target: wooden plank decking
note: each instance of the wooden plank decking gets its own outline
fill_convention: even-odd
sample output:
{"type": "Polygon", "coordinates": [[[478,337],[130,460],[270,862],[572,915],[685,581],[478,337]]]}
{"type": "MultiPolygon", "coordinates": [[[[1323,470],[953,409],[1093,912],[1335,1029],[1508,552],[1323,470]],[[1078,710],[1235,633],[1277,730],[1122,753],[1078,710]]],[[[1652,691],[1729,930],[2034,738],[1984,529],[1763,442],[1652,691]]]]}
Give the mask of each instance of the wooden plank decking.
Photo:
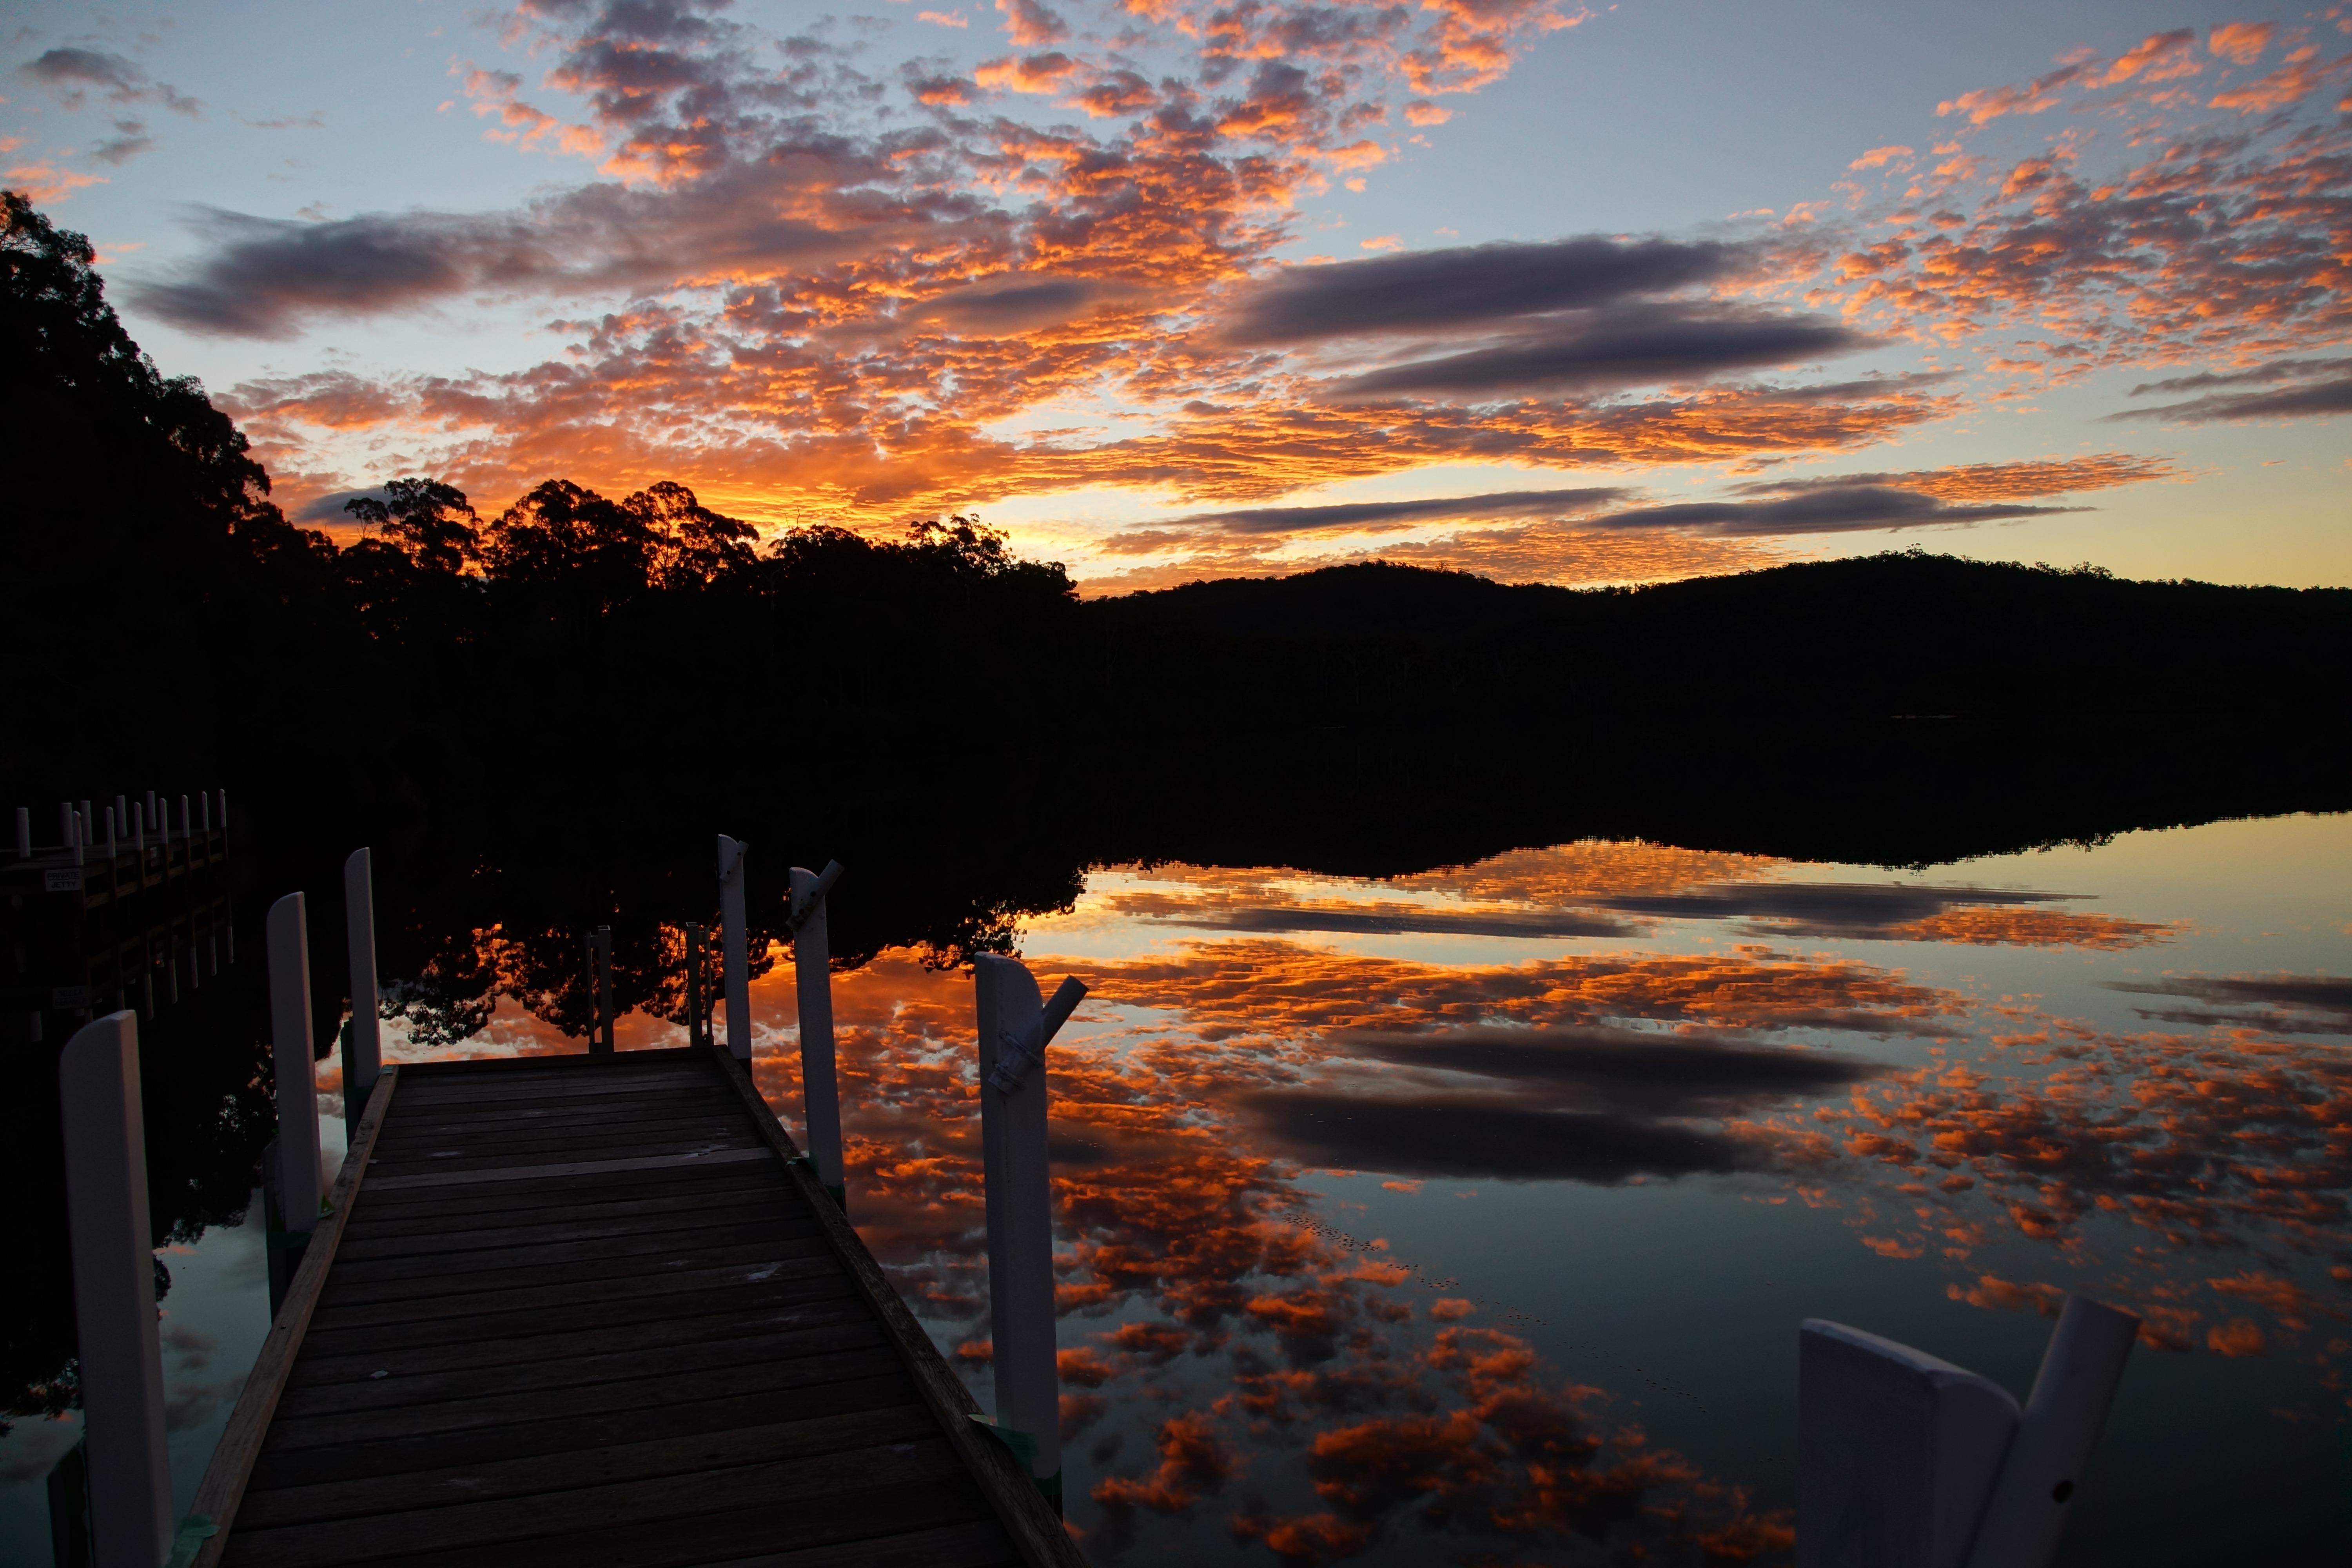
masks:
{"type": "Polygon", "coordinates": [[[1080,1564],[1082,1559],[1011,1453],[972,1423],[975,1407],[729,1056],[688,1049],[388,1068],[373,1096],[335,1192],[199,1493],[194,1511],[225,1526],[196,1561],[244,1568],[359,1563],[771,1568],[1080,1564]]]}

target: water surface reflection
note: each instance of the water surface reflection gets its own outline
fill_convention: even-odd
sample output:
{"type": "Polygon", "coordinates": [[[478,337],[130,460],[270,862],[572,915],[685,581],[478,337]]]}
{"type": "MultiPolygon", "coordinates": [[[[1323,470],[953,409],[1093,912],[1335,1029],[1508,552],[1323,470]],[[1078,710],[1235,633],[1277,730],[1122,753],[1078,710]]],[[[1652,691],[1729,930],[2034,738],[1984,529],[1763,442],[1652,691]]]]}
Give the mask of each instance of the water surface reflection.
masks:
{"type": "MultiPolygon", "coordinates": [[[[2076,1288],[2132,1306],[2147,1325],[2065,1558],[2079,1563],[2296,1556],[2349,1529],[2346,1307],[2352,1302],[2352,898],[2345,890],[2352,818],[2306,816],[2207,826],[1907,872],[1622,842],[1575,842],[1392,878],[1169,864],[1095,868],[1067,896],[991,906],[985,940],[1013,940],[1044,979],[1075,973],[1091,990],[1052,1058],[1064,1408],[1073,1522],[1096,1560],[1524,1563],[1785,1562],[1793,1544],[1794,1324],[1808,1314],[1853,1321],[2026,1388],[2057,1300],[2076,1288]]],[[[966,940],[864,947],[836,976],[835,1013],[852,1217],[944,1351],[991,1395],[966,940]]],[[[580,1049],[561,931],[511,942],[491,921],[421,945],[388,1048],[394,1058],[580,1049]]],[[[800,1101],[787,950],[773,946],[753,987],[759,1083],[795,1130],[800,1101]]],[[[674,930],[644,921],[622,1047],[677,1041],[674,930]]]]}

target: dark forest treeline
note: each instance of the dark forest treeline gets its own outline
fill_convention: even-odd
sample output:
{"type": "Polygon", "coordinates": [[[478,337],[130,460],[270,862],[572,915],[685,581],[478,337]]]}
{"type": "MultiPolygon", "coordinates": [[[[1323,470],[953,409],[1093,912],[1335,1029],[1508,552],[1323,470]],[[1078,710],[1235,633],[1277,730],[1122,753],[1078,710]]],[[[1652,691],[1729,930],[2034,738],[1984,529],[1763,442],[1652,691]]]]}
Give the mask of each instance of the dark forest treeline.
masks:
{"type": "Polygon", "coordinates": [[[616,500],[556,479],[488,517],[445,484],[411,479],[354,509],[369,533],[345,549],[281,516],[243,437],[191,382],[162,378],[105,304],[87,244],[9,197],[1,343],[11,498],[0,546],[13,588],[6,641],[13,796],[43,803],[161,769],[225,783],[289,827],[317,816],[454,815],[511,832],[647,813],[700,824],[728,809],[785,810],[824,843],[916,862],[987,821],[1085,858],[1223,854],[1378,868],[1588,831],[1908,861],[2223,813],[2346,804],[2334,706],[2352,668],[2352,593],[2156,583],[1915,554],[1834,562],[1630,590],[1573,591],[1378,564],[1081,603],[1060,566],[1020,560],[968,518],[917,523],[897,541],[814,528],[768,542],[668,483],[616,500]]]}

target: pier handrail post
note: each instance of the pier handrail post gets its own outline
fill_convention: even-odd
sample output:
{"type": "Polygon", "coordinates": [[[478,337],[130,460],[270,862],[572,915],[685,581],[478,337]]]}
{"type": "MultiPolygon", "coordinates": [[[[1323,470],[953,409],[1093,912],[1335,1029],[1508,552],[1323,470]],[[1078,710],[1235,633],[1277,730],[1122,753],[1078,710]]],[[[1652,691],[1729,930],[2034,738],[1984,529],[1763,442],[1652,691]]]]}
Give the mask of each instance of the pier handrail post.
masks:
{"type": "Polygon", "coordinates": [[[703,1024],[703,965],[702,944],[704,928],[700,923],[689,922],[682,927],[685,948],[685,1009],[688,1045],[698,1047],[708,1045],[703,1024]]]}
{"type": "MultiPolygon", "coordinates": [[[[381,1069],[381,1024],[378,1008],[379,994],[373,915],[372,855],[364,846],[347,858],[344,868],[346,928],[352,1003],[351,1031],[343,1059],[343,1099],[347,1131],[356,1128],[381,1069]]],[[[183,798],[183,816],[186,816],[186,800],[183,798]]]]}
{"type": "Polygon", "coordinates": [[[318,1225],[321,1194],[305,900],[299,891],[282,896],[269,910],[266,922],[278,1128],[278,1186],[284,1229],[304,1238],[318,1225]]]}
{"type": "Polygon", "coordinates": [[[1978,1530],[1968,1568],[2045,1568],[2054,1559],[2070,1508],[2117,1390],[2141,1322],[2138,1316],[2072,1293],[2068,1295],[1978,1530]]]}
{"type": "Polygon", "coordinates": [[[1086,992],[1083,984],[1066,978],[1048,1005],[1027,967],[1015,959],[986,955],[975,959],[975,993],[996,1415],[997,1425],[1025,1435],[1034,1442],[1031,1476],[1059,1512],[1062,1499],[1057,1353],[1045,1046],[1086,992]]]}
{"type": "Polygon", "coordinates": [[[828,862],[822,876],[797,866],[789,870],[798,1025],[809,1156],[821,1184],[839,1205],[846,1205],[835,1061],[827,921],[828,891],[844,871],[838,862],[828,862]]]}
{"type": "Polygon", "coordinates": [[[95,1568],[156,1568],[173,1547],[173,1515],[135,1017],[119,1010],[81,1026],[68,1042],[59,1058],[59,1086],[81,1394],[85,1415],[91,1549],[95,1568]]]}
{"type": "Polygon", "coordinates": [[[18,858],[29,859],[32,855],[31,824],[29,808],[22,805],[16,808],[16,835],[18,858]]]}
{"type": "Polygon", "coordinates": [[[725,998],[728,1008],[728,1047],[734,1058],[748,1063],[751,1057],[752,1033],[750,1015],[748,942],[744,865],[750,845],[720,833],[718,837],[718,869],[720,889],[725,998]]]}

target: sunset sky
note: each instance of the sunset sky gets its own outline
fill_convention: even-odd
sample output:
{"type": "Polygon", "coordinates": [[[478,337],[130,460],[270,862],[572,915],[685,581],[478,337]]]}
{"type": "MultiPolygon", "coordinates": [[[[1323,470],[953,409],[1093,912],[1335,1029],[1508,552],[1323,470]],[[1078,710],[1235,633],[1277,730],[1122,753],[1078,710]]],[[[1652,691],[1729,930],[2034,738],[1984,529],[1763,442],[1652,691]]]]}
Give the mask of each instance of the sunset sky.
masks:
{"type": "Polygon", "coordinates": [[[2091,0],[2068,5],[1510,0],[1210,5],[1180,0],[851,0],[849,4],[377,5],[13,5],[0,58],[0,176],[97,244],[111,300],[166,374],[194,374],[251,435],[290,516],[340,527],[347,496],[406,473],[446,477],[490,513],[551,476],[619,494],[667,477],[766,527],[825,520],[866,528],[971,510],[1101,592],[1378,555],[1564,584],[1641,580],[1904,546],[2231,582],[2352,584],[2352,3],[2271,12],[2091,0]]]}

